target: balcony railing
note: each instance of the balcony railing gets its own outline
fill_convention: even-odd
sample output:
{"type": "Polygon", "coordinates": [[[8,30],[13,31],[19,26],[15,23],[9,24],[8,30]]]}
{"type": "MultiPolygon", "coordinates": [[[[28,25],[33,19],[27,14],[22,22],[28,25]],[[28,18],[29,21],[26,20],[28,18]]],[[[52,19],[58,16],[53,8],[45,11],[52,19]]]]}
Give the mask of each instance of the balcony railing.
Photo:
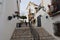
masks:
{"type": "Polygon", "coordinates": [[[54,13],[52,12],[47,13],[51,16],[49,17],[53,17],[56,16],[60,14],[60,11],[55,12],[54,13]]]}

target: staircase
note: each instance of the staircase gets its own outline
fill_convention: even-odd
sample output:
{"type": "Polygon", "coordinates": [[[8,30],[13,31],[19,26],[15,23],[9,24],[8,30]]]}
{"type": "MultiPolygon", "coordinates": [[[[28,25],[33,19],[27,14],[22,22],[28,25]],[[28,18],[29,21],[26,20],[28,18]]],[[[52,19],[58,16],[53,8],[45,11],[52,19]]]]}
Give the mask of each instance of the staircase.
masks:
{"type": "Polygon", "coordinates": [[[53,35],[51,35],[46,31],[42,28],[41,27],[39,28],[34,28],[36,29],[32,28],[32,29],[28,27],[22,27],[24,28],[21,28],[17,29],[19,28],[15,29],[15,30],[10,40],[57,40],[53,37],[51,36],[53,35]],[[38,37],[38,38],[37,39],[37,37],[38,37]]]}
{"type": "Polygon", "coordinates": [[[40,36],[40,40],[56,40],[54,37],[41,27],[36,29],[40,36]]]}
{"type": "Polygon", "coordinates": [[[23,27],[25,28],[15,29],[15,30],[11,38],[11,40],[33,40],[33,37],[32,36],[29,28],[23,27]]]}

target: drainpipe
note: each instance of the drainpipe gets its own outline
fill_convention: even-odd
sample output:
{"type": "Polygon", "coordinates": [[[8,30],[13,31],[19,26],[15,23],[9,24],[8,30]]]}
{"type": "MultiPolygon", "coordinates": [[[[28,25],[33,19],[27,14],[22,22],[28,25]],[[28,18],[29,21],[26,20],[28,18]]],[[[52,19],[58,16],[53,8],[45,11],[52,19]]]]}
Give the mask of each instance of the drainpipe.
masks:
{"type": "Polygon", "coordinates": [[[18,15],[20,15],[20,4],[18,4],[22,1],[21,0],[17,0],[17,5],[18,15]]]}

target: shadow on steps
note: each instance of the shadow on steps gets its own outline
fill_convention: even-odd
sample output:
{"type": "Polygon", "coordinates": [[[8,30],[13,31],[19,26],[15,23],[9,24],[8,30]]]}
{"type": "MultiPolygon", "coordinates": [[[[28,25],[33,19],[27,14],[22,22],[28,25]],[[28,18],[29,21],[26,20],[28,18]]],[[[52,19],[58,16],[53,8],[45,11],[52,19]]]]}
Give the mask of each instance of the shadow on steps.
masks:
{"type": "Polygon", "coordinates": [[[30,24],[29,28],[30,27],[31,34],[33,35],[33,39],[36,40],[40,40],[40,38],[39,34],[36,30],[36,29],[33,28],[31,24],[30,24]]]}

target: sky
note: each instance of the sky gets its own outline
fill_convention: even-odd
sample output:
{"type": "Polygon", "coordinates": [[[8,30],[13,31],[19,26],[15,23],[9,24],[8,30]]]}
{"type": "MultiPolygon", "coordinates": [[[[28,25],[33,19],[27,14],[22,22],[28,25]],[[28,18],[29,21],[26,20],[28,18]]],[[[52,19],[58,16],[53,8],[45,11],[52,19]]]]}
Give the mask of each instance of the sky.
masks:
{"type": "Polygon", "coordinates": [[[26,13],[26,8],[28,4],[30,1],[38,5],[40,4],[40,0],[21,0],[20,7],[20,11],[21,15],[25,15],[26,13]]]}

